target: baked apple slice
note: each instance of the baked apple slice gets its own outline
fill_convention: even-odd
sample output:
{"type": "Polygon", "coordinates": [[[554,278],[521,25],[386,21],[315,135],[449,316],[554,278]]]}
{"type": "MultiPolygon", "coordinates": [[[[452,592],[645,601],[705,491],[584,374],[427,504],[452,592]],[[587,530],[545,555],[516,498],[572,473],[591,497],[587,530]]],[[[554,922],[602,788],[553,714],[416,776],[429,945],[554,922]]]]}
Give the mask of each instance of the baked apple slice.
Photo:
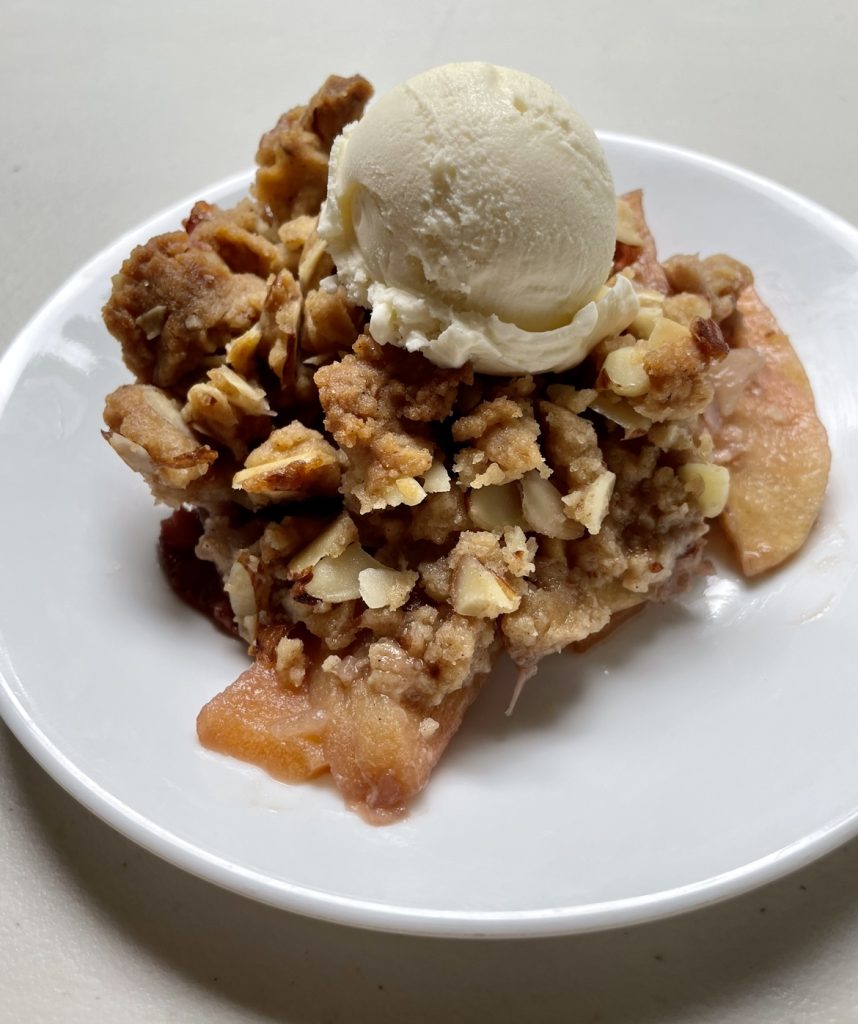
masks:
{"type": "Polygon", "coordinates": [[[420,702],[417,692],[432,685],[431,668],[410,658],[389,638],[356,646],[343,658],[329,656],[323,644],[306,636],[304,642],[289,637],[289,629],[270,628],[261,641],[254,665],[204,707],[197,718],[197,734],[203,747],[258,765],[280,780],[295,783],[329,772],[349,805],[371,823],[380,824],[399,819],[422,788],[484,682],[498,649],[492,631],[476,630],[481,640],[464,672],[464,685],[446,695],[430,709],[420,702]]]}
{"type": "Polygon", "coordinates": [[[818,417],[809,380],[789,340],[752,286],[747,286],[739,296],[732,346],[731,360],[745,350],[758,363],[749,382],[725,400],[723,387],[716,389],[716,408],[710,424],[717,448],[716,461],[728,467],[731,475],[730,494],[720,522],[736,551],[744,574],[752,578],[780,564],[802,547],[819,514],[829,474],[830,454],[826,431],[818,417]]]}

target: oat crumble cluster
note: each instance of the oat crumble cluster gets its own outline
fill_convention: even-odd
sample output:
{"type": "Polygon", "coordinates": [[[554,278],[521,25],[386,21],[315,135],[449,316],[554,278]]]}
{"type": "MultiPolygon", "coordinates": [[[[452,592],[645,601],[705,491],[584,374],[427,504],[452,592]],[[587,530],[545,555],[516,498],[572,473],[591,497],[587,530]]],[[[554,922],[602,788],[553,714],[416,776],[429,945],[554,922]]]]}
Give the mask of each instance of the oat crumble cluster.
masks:
{"type": "Polygon", "coordinates": [[[541,658],[592,638],[621,613],[680,591],[703,569],[707,522],[725,507],[729,473],[713,460],[713,441],[703,416],[713,399],[713,369],[728,356],[737,297],[752,282],[748,268],[726,256],[678,256],[659,264],[637,191],[619,199],[615,273],[628,276],[639,293],[640,313],[625,333],[600,343],[583,364],[563,374],[506,378],[438,368],[418,354],[379,345],[368,332],[368,311],[350,305],[314,226],[325,195],[330,144],[345,125],[359,117],[373,90],[360,76],[329,79],[307,105],[290,110],[261,141],[252,195],[229,210],[198,201],[180,230],[159,236],[133,251],[116,276],[103,316],[136,380],[108,395],[104,414],[108,444],[147,481],[156,500],[177,510],[162,528],[162,558],[175,589],[247,643],[254,665],[201,711],[197,730],[205,746],[254,762],[283,780],[298,781],[329,771],[348,802],[375,821],[397,816],[422,786],[500,652],[507,651],[527,679],[541,658]]]}

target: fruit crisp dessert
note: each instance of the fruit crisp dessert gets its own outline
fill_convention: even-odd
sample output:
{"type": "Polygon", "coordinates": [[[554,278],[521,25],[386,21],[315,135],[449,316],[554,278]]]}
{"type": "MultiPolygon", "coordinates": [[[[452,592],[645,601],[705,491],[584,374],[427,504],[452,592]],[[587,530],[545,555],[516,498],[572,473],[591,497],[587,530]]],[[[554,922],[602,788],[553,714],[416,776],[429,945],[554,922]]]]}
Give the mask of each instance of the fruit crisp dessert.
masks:
{"type": "Polygon", "coordinates": [[[363,77],[330,77],[306,105],[289,110],[261,140],[251,195],[229,209],[197,201],[181,228],[136,247],[116,275],[103,317],[136,381],[109,394],[104,413],[108,443],[174,513],[161,526],[160,561],[176,592],[246,644],[254,663],[200,712],[197,728],[203,746],[256,764],[289,783],[329,773],[348,803],[374,822],[397,818],[423,786],[501,652],[508,652],[525,682],[544,656],[586,644],[631,611],[681,592],[709,568],[704,549],[711,522],[719,519],[747,576],[771,569],[801,547],[818,513],[828,474],[828,446],[801,363],[755,290],[750,269],[728,255],[678,255],[660,263],[638,191],[616,198],[605,158],[590,128],[552,89],[530,76],[482,63],[437,68],[402,85],[363,112],[373,90],[363,77]]]}

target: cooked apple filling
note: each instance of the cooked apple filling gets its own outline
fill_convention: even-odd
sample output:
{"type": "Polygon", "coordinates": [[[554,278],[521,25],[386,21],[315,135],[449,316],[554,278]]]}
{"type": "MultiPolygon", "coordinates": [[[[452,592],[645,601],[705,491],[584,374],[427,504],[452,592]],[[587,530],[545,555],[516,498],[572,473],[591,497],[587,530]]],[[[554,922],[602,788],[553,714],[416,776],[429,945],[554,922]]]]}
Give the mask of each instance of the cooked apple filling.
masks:
{"type": "Polygon", "coordinates": [[[253,660],[249,668],[198,715],[202,744],[261,766],[279,778],[294,782],[329,772],[349,803],[377,822],[400,815],[422,787],[500,653],[506,650],[526,679],[543,657],[592,639],[622,612],[681,592],[707,567],[704,546],[710,520],[720,516],[749,574],[769,567],[799,548],[816,517],[828,469],[827,447],[799,361],[756,294],[748,268],[727,256],[677,256],[660,264],[638,192],[619,198],[615,274],[627,276],[639,294],[640,311],[626,332],[599,343],[583,364],[563,374],[501,378],[439,368],[419,355],[377,344],[369,332],[367,311],[349,303],[314,224],[325,195],[329,146],[345,124],[359,117],[372,89],[363,78],[330,78],[306,106],[288,111],[260,143],[252,195],[229,210],[197,202],[182,228],[135,248],[116,276],[103,316],[136,380],[107,396],[105,437],[118,455],[147,481],[156,499],[176,510],[162,527],[161,560],[176,591],[242,639],[253,660]],[[795,443],[810,473],[791,472],[795,443]]]}

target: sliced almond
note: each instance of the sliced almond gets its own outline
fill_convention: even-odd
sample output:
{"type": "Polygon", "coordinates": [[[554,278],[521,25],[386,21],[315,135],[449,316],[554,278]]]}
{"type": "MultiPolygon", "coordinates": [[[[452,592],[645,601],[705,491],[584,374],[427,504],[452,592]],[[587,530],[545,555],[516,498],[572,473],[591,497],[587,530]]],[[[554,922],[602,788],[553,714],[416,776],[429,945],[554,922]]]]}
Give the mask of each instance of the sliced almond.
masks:
{"type": "Polygon", "coordinates": [[[602,372],[606,377],[610,390],[621,397],[639,397],[649,392],[650,382],[643,365],[643,353],[636,345],[628,345],[613,350],[606,357],[602,367],[602,372]]]}
{"type": "Polygon", "coordinates": [[[729,495],[730,474],[726,467],[710,463],[686,463],[679,468],[678,476],[689,492],[693,496],[705,518],[712,518],[721,514],[727,502],[729,495]]]}
{"type": "Polygon", "coordinates": [[[315,282],[321,263],[327,251],[325,240],[320,237],[314,230],[308,237],[301,254],[298,266],[298,279],[302,293],[306,294],[315,282]]]}
{"type": "Polygon", "coordinates": [[[616,478],[613,472],[605,471],[587,486],[562,498],[570,516],[586,528],[591,535],[599,534],[604,519],[608,512],[616,478]]]}
{"type": "Polygon", "coordinates": [[[518,607],[521,599],[507,582],[487,568],[475,556],[467,556],[458,564],[453,577],[451,595],[451,602],[455,612],[469,617],[492,618],[515,611],[518,607]]]}
{"type": "Polygon", "coordinates": [[[256,354],[261,338],[261,327],[258,321],[246,332],[228,343],[226,347],[226,362],[238,373],[245,377],[251,374],[256,354]]]}
{"type": "Polygon", "coordinates": [[[565,540],[578,539],[583,533],[582,527],[567,517],[560,493],[551,482],[540,477],[537,472],[533,471],[524,476],[521,481],[522,497],[522,509],[528,528],[548,537],[565,540]]]}
{"type": "Polygon", "coordinates": [[[679,344],[690,338],[690,332],[688,328],[681,324],[662,315],[656,321],[648,340],[648,347],[652,348],[665,345],[679,344]]]}
{"type": "MultiPolygon", "coordinates": [[[[131,469],[145,476],[155,473],[157,467],[152,458],[144,447],[116,432],[112,431],[106,433],[108,442],[113,449],[131,469]]],[[[204,466],[202,470],[201,476],[209,466],[204,466]]]]}
{"type": "Polygon", "coordinates": [[[416,479],[412,477],[398,479],[395,485],[403,503],[408,506],[413,507],[419,504],[426,498],[427,494],[425,490],[416,479]]]}
{"type": "Polygon", "coordinates": [[[503,530],[503,539],[502,556],[508,570],[513,576],[521,578],[530,575],[535,569],[534,561],[537,550],[537,540],[533,537],[527,538],[522,528],[518,526],[506,526],[503,530]]]}
{"type": "Polygon", "coordinates": [[[150,341],[159,336],[162,331],[168,315],[168,309],[166,305],[156,305],[135,319],[135,323],[144,333],[147,340],[150,341]]]}
{"type": "Polygon", "coordinates": [[[639,303],[639,309],[638,313],[627,330],[637,338],[644,339],[649,338],[657,320],[662,316],[665,299],[664,295],[660,292],[647,289],[642,289],[637,292],[639,303]]]}
{"type": "Polygon", "coordinates": [[[232,486],[249,494],[259,504],[285,500],[294,495],[335,494],[339,484],[340,470],[336,451],[322,435],[294,420],[291,424],[273,431],[265,441],[250,453],[245,461],[245,468],[234,475],[232,486]]]}
{"type": "Polygon", "coordinates": [[[424,476],[422,487],[427,494],[450,492],[451,487],[451,481],[450,476],[444,464],[440,459],[436,459],[424,476]]]}
{"type": "Polygon", "coordinates": [[[659,448],[664,451],[671,450],[687,450],[693,447],[694,439],[687,423],[667,421],[653,425],[648,432],[648,439],[659,448]]]}
{"type": "Polygon", "coordinates": [[[359,572],[358,583],[360,596],[369,608],[375,609],[386,607],[396,610],[406,603],[418,578],[418,573],[410,570],[396,570],[384,566],[377,568],[366,568],[359,572]]]}
{"type": "Polygon", "coordinates": [[[626,431],[626,437],[639,436],[645,434],[652,425],[651,421],[631,407],[627,401],[607,391],[601,392],[589,407],[599,414],[623,427],[626,431]]]}
{"type": "Polygon", "coordinates": [[[251,576],[244,564],[236,559],[232,566],[224,588],[229,598],[231,607],[241,636],[251,644],[254,640],[256,635],[257,617],[258,612],[254,588],[251,576]]]}
{"type": "Polygon", "coordinates": [[[290,579],[298,578],[314,566],[324,557],[336,557],[342,554],[349,546],[357,541],[358,533],[354,523],[347,513],[343,513],[325,530],[321,533],[308,545],[296,554],[287,565],[287,574],[290,579]]]}
{"type": "Polygon", "coordinates": [[[684,292],[666,297],[663,302],[663,315],[668,318],[690,328],[692,321],[697,318],[708,319],[712,316],[711,304],[705,296],[690,292],[684,292]]]}
{"type": "Polygon", "coordinates": [[[356,543],[352,543],[337,557],[325,556],[313,566],[311,579],[305,586],[305,592],[311,596],[328,603],[335,604],[357,599],[361,597],[359,576],[364,570],[374,568],[383,568],[380,563],[373,558],[356,543]]]}
{"type": "Polygon", "coordinates": [[[252,384],[228,366],[222,366],[209,372],[208,377],[226,396],[232,405],[251,415],[274,415],[268,404],[266,393],[262,387],[252,384]]]}
{"type": "Polygon", "coordinates": [[[468,491],[468,511],[473,524],[481,530],[500,531],[509,526],[518,526],[525,529],[529,528],[522,514],[522,505],[519,487],[514,482],[480,488],[468,491]]]}

